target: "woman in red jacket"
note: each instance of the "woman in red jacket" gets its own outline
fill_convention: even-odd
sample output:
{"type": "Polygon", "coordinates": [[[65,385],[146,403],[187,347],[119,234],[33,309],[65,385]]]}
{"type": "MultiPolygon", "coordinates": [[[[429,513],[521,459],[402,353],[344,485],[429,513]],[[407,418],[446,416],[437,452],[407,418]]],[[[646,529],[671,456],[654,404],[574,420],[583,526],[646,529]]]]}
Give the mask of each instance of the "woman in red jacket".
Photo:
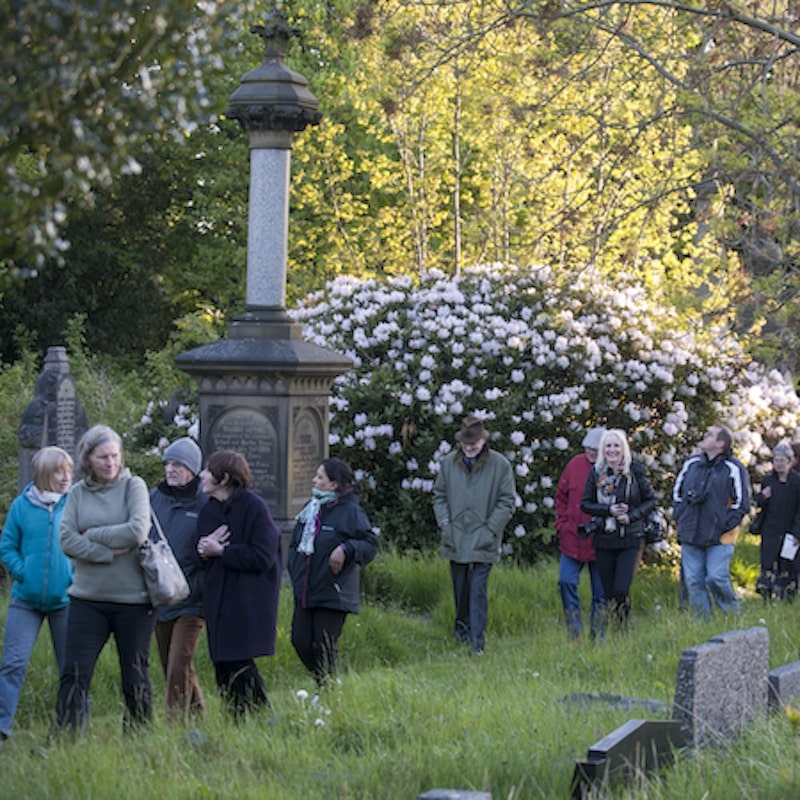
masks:
{"type": "Polygon", "coordinates": [[[579,579],[584,566],[588,566],[591,588],[590,632],[593,639],[598,635],[605,602],[603,588],[596,562],[596,554],[590,533],[586,527],[591,517],[580,509],[588,475],[597,459],[600,441],[605,429],[593,428],[588,431],[581,442],[585,452],[572,457],[565,467],[558,481],[555,502],[556,517],[555,524],[560,553],[559,574],[559,586],[568,632],[571,638],[578,638],[583,630],[579,593],[579,579]]]}

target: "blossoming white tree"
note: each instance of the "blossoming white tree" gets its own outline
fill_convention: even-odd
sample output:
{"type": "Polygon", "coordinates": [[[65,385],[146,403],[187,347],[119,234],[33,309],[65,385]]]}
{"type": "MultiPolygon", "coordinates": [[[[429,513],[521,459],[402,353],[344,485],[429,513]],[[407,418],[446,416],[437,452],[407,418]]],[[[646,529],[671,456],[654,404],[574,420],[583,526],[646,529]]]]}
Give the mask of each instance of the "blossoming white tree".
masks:
{"type": "Polygon", "coordinates": [[[458,279],[433,271],[416,283],[405,277],[382,282],[341,277],[304,301],[295,312],[310,339],[351,356],[355,369],[336,380],[331,399],[331,451],[352,463],[371,490],[366,498],[371,517],[387,539],[401,548],[431,545],[437,538],[429,499],[440,458],[449,452],[462,415],[482,416],[492,434],[491,444],[511,460],[517,481],[517,512],[509,528],[508,551],[530,559],[551,540],[555,486],[566,460],[579,450],[585,428],[600,424],[624,429],[661,495],[667,495],[678,464],[694,446],[703,427],[720,418],[734,429],[737,455],[754,467],[764,444],[794,434],[800,420],[800,403],[789,379],[749,362],[734,338],[698,325],[694,329],[672,309],[649,301],[641,287],[619,275],[612,281],[588,269],[565,285],[549,267],[533,270],[486,265],[466,270],[458,279]]]}

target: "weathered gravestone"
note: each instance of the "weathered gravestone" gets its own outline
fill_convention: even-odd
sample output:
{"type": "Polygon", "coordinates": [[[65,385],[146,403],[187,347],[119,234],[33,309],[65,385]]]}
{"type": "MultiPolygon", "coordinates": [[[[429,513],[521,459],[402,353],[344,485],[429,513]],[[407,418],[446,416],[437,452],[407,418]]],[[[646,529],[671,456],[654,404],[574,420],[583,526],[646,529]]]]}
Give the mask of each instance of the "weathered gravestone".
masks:
{"type": "Polygon", "coordinates": [[[754,627],[746,630],[728,632],[712,638],[706,643],[684,651],[679,662],[672,718],[681,724],[689,744],[698,747],[717,744],[738,733],[754,719],[766,713],[768,704],[769,640],[768,628],[754,627]]]}
{"type": "Polygon", "coordinates": [[[770,671],[768,678],[769,686],[769,705],[772,710],[781,710],[788,704],[800,707],[800,661],[795,661],[770,671]]]}
{"type": "Polygon", "coordinates": [[[42,372],[35,385],[34,398],[24,411],[19,431],[18,486],[19,491],[32,479],[31,462],[32,456],[41,448],[47,446],[57,446],[65,450],[74,458],[78,441],[88,427],[85,412],[77,397],[75,381],[69,370],[69,364],[65,347],[56,346],[48,348],[42,372]]]}
{"type": "Polygon", "coordinates": [[[672,762],[675,751],[686,746],[686,736],[679,722],[672,720],[646,720],[634,719],[627,722],[588,749],[587,759],[576,762],[572,785],[572,797],[578,800],[589,797],[597,790],[605,791],[613,784],[622,781],[630,782],[654,772],[672,762]]]}

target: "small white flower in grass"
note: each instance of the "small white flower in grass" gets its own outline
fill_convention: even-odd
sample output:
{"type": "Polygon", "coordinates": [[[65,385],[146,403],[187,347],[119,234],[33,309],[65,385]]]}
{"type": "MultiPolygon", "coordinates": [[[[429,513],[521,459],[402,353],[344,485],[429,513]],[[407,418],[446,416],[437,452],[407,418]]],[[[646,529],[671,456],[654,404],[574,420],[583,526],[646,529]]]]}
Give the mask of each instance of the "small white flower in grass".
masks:
{"type": "Polygon", "coordinates": [[[520,431],[513,431],[510,436],[511,441],[515,446],[519,446],[524,442],[525,438],[525,434],[520,431]]]}
{"type": "Polygon", "coordinates": [[[517,525],[514,529],[514,536],[518,538],[523,538],[526,534],[525,528],[521,525],[517,525]]]}
{"type": "Polygon", "coordinates": [[[524,371],[516,369],[518,370],[512,370],[510,377],[512,382],[517,383],[522,383],[525,379],[525,375],[524,371]]]}
{"type": "Polygon", "coordinates": [[[428,402],[431,398],[431,394],[429,390],[425,387],[419,387],[416,392],[417,399],[423,402],[428,402]]]}
{"type": "Polygon", "coordinates": [[[308,699],[308,693],[305,689],[301,689],[296,691],[295,695],[297,699],[303,702],[308,699]]]}
{"type": "Polygon", "coordinates": [[[524,463],[520,464],[517,464],[515,468],[516,474],[522,477],[526,477],[530,471],[528,465],[524,463]]]}
{"type": "Polygon", "coordinates": [[[552,488],[553,484],[551,477],[547,476],[542,476],[540,479],[540,483],[541,487],[547,489],[552,488]]]}
{"type": "Polygon", "coordinates": [[[411,406],[413,402],[413,396],[409,393],[403,392],[399,395],[398,399],[401,405],[407,406],[411,406]]]}
{"type": "Polygon", "coordinates": [[[652,663],[653,661],[653,655],[649,653],[647,654],[646,655],[646,660],[648,663],[652,663]]]}
{"type": "Polygon", "coordinates": [[[315,719],[314,724],[317,727],[323,727],[327,724],[326,723],[324,719],[318,717],[318,718],[315,719]]]}

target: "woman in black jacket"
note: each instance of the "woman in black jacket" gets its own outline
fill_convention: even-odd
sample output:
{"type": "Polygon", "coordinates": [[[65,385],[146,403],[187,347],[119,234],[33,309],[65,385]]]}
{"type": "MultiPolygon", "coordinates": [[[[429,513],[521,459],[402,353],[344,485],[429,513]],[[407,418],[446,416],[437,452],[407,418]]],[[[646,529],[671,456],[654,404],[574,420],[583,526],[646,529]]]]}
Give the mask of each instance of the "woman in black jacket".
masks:
{"type": "Polygon", "coordinates": [[[222,450],[211,455],[200,475],[202,490],[211,497],[199,513],[197,525],[198,537],[196,548],[204,570],[203,602],[209,652],[214,665],[217,685],[224,699],[236,717],[241,717],[245,712],[270,705],[263,679],[255,663],[256,658],[274,654],[282,567],[279,531],[264,500],[249,488],[252,484],[251,470],[244,456],[236,451],[222,450]]]}
{"type": "Polygon", "coordinates": [[[632,462],[630,450],[624,431],[609,428],[601,439],[598,461],[589,473],[581,505],[582,510],[592,516],[596,562],[611,615],[623,628],[627,625],[630,612],[630,587],[639,563],[644,542],[644,524],[656,503],[654,492],[641,464],[632,462]]]}
{"type": "Polygon", "coordinates": [[[292,625],[292,643],[301,661],[314,676],[320,688],[335,670],[338,656],[338,641],[348,613],[358,613],[360,605],[360,567],[369,563],[376,556],[378,539],[357,499],[361,486],[355,483],[353,471],[347,463],[337,458],[329,458],[322,462],[312,480],[312,497],[298,516],[289,547],[288,567],[292,581],[295,601],[292,625]]]}
{"type": "Polygon", "coordinates": [[[761,536],[761,573],[756,584],[756,590],[766,601],[774,598],[791,600],[797,595],[799,558],[797,552],[790,558],[792,549],[800,542],[800,475],[792,470],[794,452],[789,442],[779,442],[773,450],[773,470],[765,476],[756,500],[763,521],[759,532],[761,536]],[[791,537],[783,548],[788,533],[791,537]]]}

